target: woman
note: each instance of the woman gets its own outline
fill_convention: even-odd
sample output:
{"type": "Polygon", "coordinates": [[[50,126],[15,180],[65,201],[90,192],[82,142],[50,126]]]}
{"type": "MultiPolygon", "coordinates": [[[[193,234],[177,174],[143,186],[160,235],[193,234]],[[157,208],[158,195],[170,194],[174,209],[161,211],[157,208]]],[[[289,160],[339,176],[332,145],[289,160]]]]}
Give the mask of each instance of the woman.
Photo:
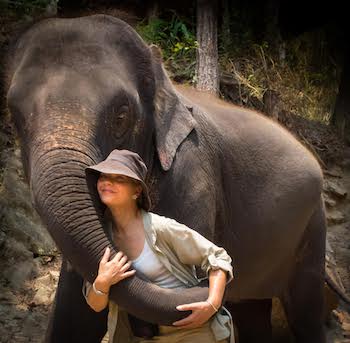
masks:
{"type": "Polygon", "coordinates": [[[97,179],[97,190],[101,200],[106,206],[106,216],[110,218],[108,229],[112,239],[120,251],[110,260],[110,251],[107,247],[100,263],[97,277],[92,285],[85,280],[83,292],[89,306],[96,311],[101,311],[109,304],[108,330],[110,343],[140,342],[144,343],[154,341],[168,343],[175,342],[229,342],[233,342],[232,320],[227,310],[221,306],[226,283],[231,282],[232,276],[231,258],[223,248],[218,247],[195,231],[172,219],[149,212],[151,204],[145,180],[147,169],[140,156],[133,151],[116,149],[111,152],[107,159],[96,165],[88,167],[86,171],[87,175],[94,175],[97,179]],[[207,301],[181,305],[176,308],[181,311],[193,311],[189,316],[176,322],[171,326],[157,326],[156,338],[144,338],[133,335],[128,314],[107,298],[111,286],[135,274],[136,270],[147,280],[165,288],[183,288],[197,285],[199,281],[195,273],[194,265],[198,265],[209,277],[209,295],[207,301]],[[156,234],[157,240],[152,239],[156,234]]]}

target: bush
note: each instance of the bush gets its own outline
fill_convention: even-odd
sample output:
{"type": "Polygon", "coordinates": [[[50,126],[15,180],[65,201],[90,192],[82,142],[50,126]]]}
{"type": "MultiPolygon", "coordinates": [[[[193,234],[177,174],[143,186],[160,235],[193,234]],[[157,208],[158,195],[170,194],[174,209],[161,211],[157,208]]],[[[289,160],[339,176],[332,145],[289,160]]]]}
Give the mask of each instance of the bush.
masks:
{"type": "Polygon", "coordinates": [[[36,15],[46,11],[49,6],[57,6],[58,0],[0,0],[0,8],[1,12],[10,15],[12,14],[17,16],[32,15],[36,15]]]}
{"type": "Polygon", "coordinates": [[[137,25],[136,29],[138,32],[147,43],[152,43],[158,45],[162,50],[164,62],[172,78],[177,81],[193,81],[195,70],[197,42],[195,38],[194,30],[190,28],[192,24],[188,25],[174,13],[173,14],[170,21],[158,18],[153,19],[146,23],[143,21],[137,25]]]}

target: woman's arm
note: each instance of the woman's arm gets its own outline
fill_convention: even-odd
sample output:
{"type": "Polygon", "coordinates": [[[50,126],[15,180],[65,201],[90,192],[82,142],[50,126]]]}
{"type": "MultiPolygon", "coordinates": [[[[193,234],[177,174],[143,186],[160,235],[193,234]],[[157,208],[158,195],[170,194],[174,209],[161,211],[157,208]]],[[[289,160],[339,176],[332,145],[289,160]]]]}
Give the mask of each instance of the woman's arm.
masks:
{"type": "Polygon", "coordinates": [[[193,312],[184,319],[174,322],[173,325],[178,326],[185,328],[193,328],[198,327],[202,325],[210,319],[218,310],[221,306],[223,296],[226,284],[226,272],[220,269],[216,270],[209,270],[209,295],[207,301],[181,305],[176,308],[181,311],[187,311],[189,310],[193,312]]]}
{"type": "Polygon", "coordinates": [[[113,259],[109,262],[110,249],[107,247],[99,265],[99,269],[98,274],[93,284],[89,289],[86,296],[86,300],[88,304],[94,311],[99,312],[103,310],[107,306],[108,302],[109,289],[112,285],[117,283],[127,277],[134,275],[136,271],[134,270],[127,270],[131,267],[131,262],[127,262],[127,258],[122,252],[118,252],[113,259]]]}
{"type": "Polygon", "coordinates": [[[209,271],[220,269],[226,271],[227,274],[226,283],[229,283],[233,278],[233,274],[232,259],[223,247],[219,247],[196,231],[190,228],[184,224],[180,223],[175,220],[167,217],[162,227],[160,227],[158,233],[167,243],[176,254],[182,264],[201,266],[199,267],[209,276],[209,271]]]}
{"type": "Polygon", "coordinates": [[[95,280],[94,285],[91,285],[87,294],[86,299],[86,300],[88,304],[94,311],[99,312],[106,308],[107,307],[109,298],[108,299],[110,285],[102,280],[99,280],[98,277],[95,280]],[[96,291],[92,288],[95,286],[96,291]]]}
{"type": "Polygon", "coordinates": [[[209,295],[207,300],[210,304],[210,305],[215,309],[216,313],[221,306],[224,293],[226,284],[226,272],[220,269],[216,269],[218,270],[210,270],[209,273],[209,295]]]}
{"type": "Polygon", "coordinates": [[[176,254],[182,264],[195,265],[202,267],[200,268],[207,273],[209,280],[209,295],[206,301],[177,306],[177,309],[181,311],[191,310],[192,312],[189,316],[179,321],[173,323],[173,325],[190,328],[201,326],[213,315],[218,311],[221,306],[226,284],[233,279],[232,259],[227,253],[225,249],[216,245],[212,242],[204,237],[194,230],[180,223],[173,219],[167,218],[163,226],[158,232],[176,254]]]}

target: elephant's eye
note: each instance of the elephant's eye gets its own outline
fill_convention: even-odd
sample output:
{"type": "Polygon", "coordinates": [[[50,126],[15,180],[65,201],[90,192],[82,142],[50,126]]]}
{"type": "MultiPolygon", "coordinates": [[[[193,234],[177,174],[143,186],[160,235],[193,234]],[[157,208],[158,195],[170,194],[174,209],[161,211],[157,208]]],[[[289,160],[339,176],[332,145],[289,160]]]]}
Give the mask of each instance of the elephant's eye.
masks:
{"type": "Polygon", "coordinates": [[[120,121],[124,120],[127,116],[127,113],[125,112],[123,112],[121,113],[116,116],[116,120],[120,121]]]}
{"type": "Polygon", "coordinates": [[[118,112],[113,116],[114,118],[113,122],[114,122],[112,126],[113,134],[116,138],[118,138],[122,137],[131,126],[133,121],[132,117],[132,113],[130,113],[129,108],[128,106],[124,105],[118,109],[118,112]]]}

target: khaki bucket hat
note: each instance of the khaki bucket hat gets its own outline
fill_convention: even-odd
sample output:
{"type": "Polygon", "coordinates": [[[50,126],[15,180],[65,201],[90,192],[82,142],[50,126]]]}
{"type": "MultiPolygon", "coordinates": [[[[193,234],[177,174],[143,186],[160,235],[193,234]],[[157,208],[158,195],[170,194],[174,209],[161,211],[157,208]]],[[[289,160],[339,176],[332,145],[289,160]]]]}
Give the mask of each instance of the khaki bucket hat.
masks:
{"type": "Polygon", "coordinates": [[[142,192],[140,202],[141,207],[147,211],[149,211],[151,207],[151,203],[149,195],[148,188],[145,183],[145,180],[147,172],[147,168],[144,162],[140,156],[136,153],[129,150],[121,150],[115,149],[110,153],[106,159],[95,165],[91,165],[85,169],[86,176],[88,181],[90,176],[96,176],[95,181],[97,182],[98,175],[102,172],[112,174],[119,174],[127,176],[134,179],[138,180],[142,186],[142,192]]]}

